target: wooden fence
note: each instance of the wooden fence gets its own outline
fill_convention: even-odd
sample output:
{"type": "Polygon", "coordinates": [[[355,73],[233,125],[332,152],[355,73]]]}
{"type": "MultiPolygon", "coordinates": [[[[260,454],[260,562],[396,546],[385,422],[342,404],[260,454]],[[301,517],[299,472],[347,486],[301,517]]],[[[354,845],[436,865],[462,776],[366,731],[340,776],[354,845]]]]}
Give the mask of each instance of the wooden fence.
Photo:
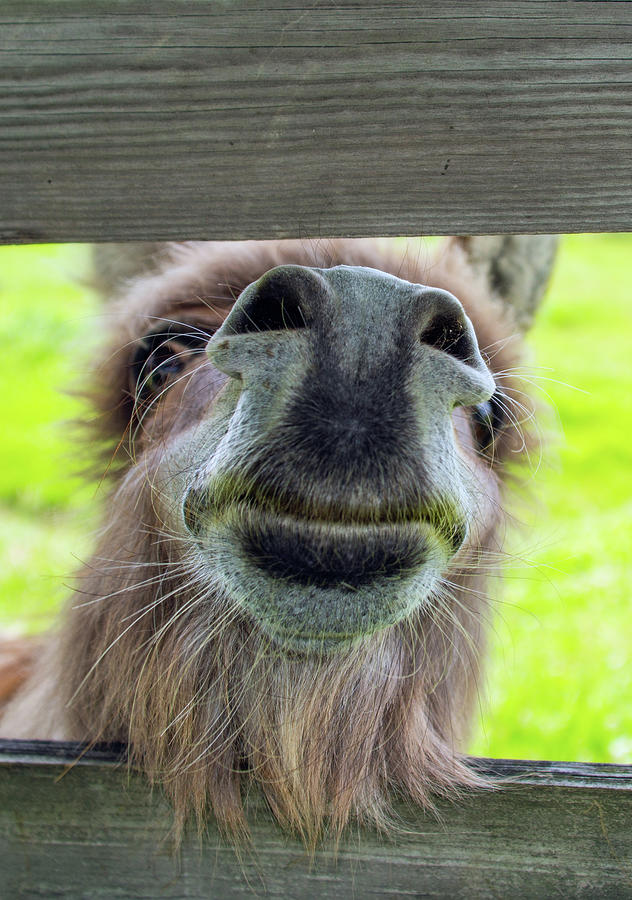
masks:
{"type": "MultiPolygon", "coordinates": [[[[5,0],[0,6],[0,242],[84,241],[255,237],[632,230],[632,2],[540,2],[363,2],[359,0],[216,0],[171,0],[149,4],[129,0],[5,0]]],[[[480,766],[510,780],[501,791],[476,794],[458,805],[439,805],[439,819],[401,807],[409,828],[391,843],[373,832],[351,833],[336,856],[325,847],[311,864],[298,844],[279,833],[257,797],[250,801],[256,850],[240,860],[211,832],[201,845],[192,835],[175,857],[168,846],[169,812],[163,799],[127,771],[111,748],[79,756],[77,746],[0,742],[0,897],[19,897],[296,897],[435,896],[458,897],[632,897],[632,767],[532,762],[480,761],[480,766]]]]}
{"type": "Polygon", "coordinates": [[[212,828],[201,846],[192,836],[175,858],[169,843],[170,809],[157,791],[152,796],[139,776],[129,777],[118,753],[105,750],[80,757],[77,745],[5,742],[0,752],[0,825],[6,836],[0,848],[0,866],[8,897],[245,898],[261,895],[286,898],[444,897],[451,898],[507,898],[632,897],[631,768],[626,766],[480,760],[480,768],[509,781],[502,790],[479,793],[456,805],[439,803],[438,818],[400,804],[399,811],[405,831],[392,842],[370,831],[351,832],[335,855],[331,847],[321,848],[311,863],[301,845],[280,833],[257,796],[248,802],[255,849],[239,859],[212,828]]]}
{"type": "Polygon", "coordinates": [[[631,2],[398,0],[390,2],[355,0],[171,0],[149,4],[133,0],[4,0],[0,6],[0,198],[0,238],[9,242],[306,236],[629,230],[632,200],[630,76],[632,13],[631,2]]]}

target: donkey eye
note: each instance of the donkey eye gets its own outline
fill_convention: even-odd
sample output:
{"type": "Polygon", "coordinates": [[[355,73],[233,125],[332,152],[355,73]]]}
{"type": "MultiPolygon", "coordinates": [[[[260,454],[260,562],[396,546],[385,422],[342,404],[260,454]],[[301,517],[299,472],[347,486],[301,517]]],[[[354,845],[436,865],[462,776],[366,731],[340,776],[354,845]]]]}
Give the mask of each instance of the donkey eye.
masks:
{"type": "Polygon", "coordinates": [[[475,440],[479,452],[484,453],[493,447],[494,442],[504,423],[504,414],[498,393],[488,400],[483,402],[472,408],[471,413],[475,440]]]}
{"type": "Polygon", "coordinates": [[[184,361],[176,346],[166,344],[150,354],[141,370],[137,385],[137,391],[144,393],[154,393],[161,389],[184,368],[184,361]]]}
{"type": "Polygon", "coordinates": [[[146,335],[139,341],[130,366],[130,391],[137,401],[146,401],[167,387],[185,367],[193,355],[204,350],[211,336],[208,331],[180,323],[175,323],[146,335]]]}

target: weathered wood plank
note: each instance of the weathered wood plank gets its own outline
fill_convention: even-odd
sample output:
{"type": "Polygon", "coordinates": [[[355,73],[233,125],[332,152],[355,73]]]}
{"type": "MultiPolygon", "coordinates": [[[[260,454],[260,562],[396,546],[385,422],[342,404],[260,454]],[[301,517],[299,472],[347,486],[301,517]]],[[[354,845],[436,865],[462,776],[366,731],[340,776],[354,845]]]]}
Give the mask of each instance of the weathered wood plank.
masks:
{"type": "Polygon", "coordinates": [[[0,9],[0,241],[175,239],[388,234],[628,230],[632,221],[632,1],[601,2],[478,0],[473,2],[321,0],[307,4],[286,0],[234,0],[218,3],[166,0],[148,5],[137,0],[4,0],[0,9]]]}
{"type": "Polygon", "coordinates": [[[481,792],[455,804],[439,804],[440,820],[403,806],[399,809],[407,828],[392,841],[368,831],[348,837],[336,857],[330,848],[320,849],[312,866],[300,845],[279,833],[258,797],[250,801],[255,850],[239,860],[211,827],[201,846],[193,836],[187,839],[178,858],[168,848],[169,809],[157,790],[152,795],[138,776],[128,776],[118,757],[105,751],[87,754],[71,769],[66,768],[77,757],[77,746],[14,742],[0,742],[0,868],[7,897],[211,897],[245,898],[259,895],[304,898],[327,896],[333,898],[399,896],[472,898],[503,897],[529,898],[632,897],[632,766],[621,766],[480,760],[480,768],[513,781],[497,792],[481,792]]]}

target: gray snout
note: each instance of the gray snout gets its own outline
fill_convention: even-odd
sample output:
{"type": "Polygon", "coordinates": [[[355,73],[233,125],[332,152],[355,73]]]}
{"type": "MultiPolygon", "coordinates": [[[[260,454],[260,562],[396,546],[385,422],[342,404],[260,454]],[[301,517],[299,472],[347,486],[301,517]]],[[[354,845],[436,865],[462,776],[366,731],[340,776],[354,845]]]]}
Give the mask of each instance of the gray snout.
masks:
{"type": "Polygon", "coordinates": [[[388,274],[367,268],[341,266],[326,270],[287,264],[271,270],[244,290],[224,323],[209,344],[208,354],[217,367],[233,377],[242,377],[253,369],[269,368],[264,357],[277,356],[292,340],[296,346],[308,347],[310,360],[315,367],[333,366],[357,388],[389,369],[433,368],[425,374],[429,389],[452,387],[454,394],[448,401],[450,406],[476,404],[492,395],[495,386],[480,353],[473,328],[459,301],[446,291],[408,283],[388,274]]]}
{"type": "Polygon", "coordinates": [[[222,434],[212,457],[193,481],[184,503],[184,523],[219,580],[271,633],[292,632],[298,642],[319,634],[340,638],[374,630],[399,620],[428,597],[442,569],[461,546],[475,513],[468,466],[462,466],[451,417],[455,406],[477,404],[489,398],[496,387],[479,351],[473,328],[457,298],[442,290],[412,284],[374,269],[342,266],[330,269],[284,266],[271,270],[243,291],[226,320],[207,347],[212,364],[230,376],[221,403],[222,434]],[[226,569],[211,560],[232,560],[226,569]]]}

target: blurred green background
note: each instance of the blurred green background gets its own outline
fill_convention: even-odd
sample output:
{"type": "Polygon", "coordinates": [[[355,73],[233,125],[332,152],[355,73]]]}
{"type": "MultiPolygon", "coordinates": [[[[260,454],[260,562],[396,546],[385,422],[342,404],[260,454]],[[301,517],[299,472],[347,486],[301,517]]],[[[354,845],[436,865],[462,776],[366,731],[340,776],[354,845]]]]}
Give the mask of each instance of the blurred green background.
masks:
{"type": "MultiPolygon", "coordinates": [[[[541,397],[554,405],[554,422],[542,462],[535,455],[532,473],[526,476],[534,502],[520,505],[518,516],[524,524],[510,538],[511,561],[496,608],[486,694],[472,752],[488,756],[632,762],[632,636],[631,617],[632,477],[632,302],[628,285],[632,261],[632,235],[584,235],[565,237],[549,293],[530,338],[533,359],[528,373],[541,397]]],[[[64,580],[90,548],[91,533],[97,524],[98,489],[79,480],[70,423],[81,403],[59,389],[80,385],[101,328],[97,300],[80,280],[89,270],[89,248],[79,245],[0,248],[0,323],[3,351],[0,357],[0,381],[4,440],[0,448],[0,629],[31,630],[45,628],[65,594],[64,580]]]]}

